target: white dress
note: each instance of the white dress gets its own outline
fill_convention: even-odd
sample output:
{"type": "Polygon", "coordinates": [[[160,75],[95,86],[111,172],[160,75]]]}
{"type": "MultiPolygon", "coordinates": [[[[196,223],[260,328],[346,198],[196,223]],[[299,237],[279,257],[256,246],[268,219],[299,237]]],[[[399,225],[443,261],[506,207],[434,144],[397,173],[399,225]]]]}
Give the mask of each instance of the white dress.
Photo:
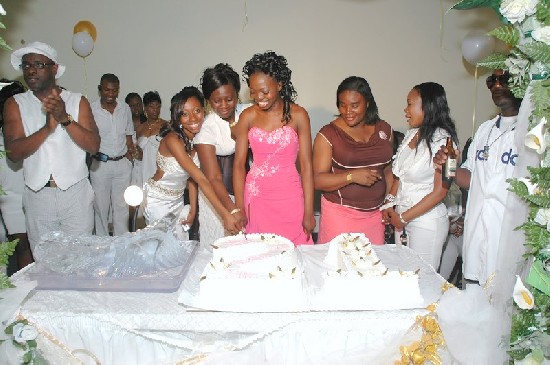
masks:
{"type": "MultiPolygon", "coordinates": [[[[131,185],[135,185],[139,187],[142,187],[144,182],[143,179],[143,161],[141,160],[134,159],[133,161],[133,165],[131,179],[131,185]]],[[[137,146],[138,144],[136,136],[136,135],[135,131],[132,137],[133,143],[137,146]]]]}
{"type": "MultiPolygon", "coordinates": [[[[231,137],[231,131],[228,122],[219,117],[216,113],[212,112],[205,119],[200,131],[193,139],[193,144],[209,144],[214,146],[216,151],[216,156],[230,156],[234,154],[235,150],[235,142],[231,137]]],[[[206,244],[210,244],[222,237],[230,235],[224,228],[222,219],[199,188],[199,208],[200,242],[206,244]]],[[[237,122],[242,111],[252,104],[238,104],[235,113],[235,121],[237,122]]],[[[234,196],[231,194],[232,188],[229,196],[234,202],[234,196]]]]}
{"type": "MultiPolygon", "coordinates": [[[[393,174],[400,179],[395,201],[397,213],[403,213],[415,205],[434,189],[434,175],[433,156],[446,142],[447,132],[441,129],[437,129],[432,137],[431,150],[433,155],[430,155],[427,144],[423,141],[415,150],[409,147],[410,142],[418,132],[418,128],[413,128],[407,132],[395,156],[392,168],[393,174]]],[[[410,221],[405,227],[408,237],[408,246],[415,251],[429,264],[437,270],[440,260],[443,245],[447,237],[449,225],[446,206],[441,202],[426,213],[410,221]]],[[[396,231],[396,242],[400,240],[401,231],[396,231]]]]}
{"type": "MultiPolygon", "coordinates": [[[[176,233],[184,239],[188,239],[187,231],[182,237],[181,224],[177,224],[186,218],[189,211],[189,206],[184,206],[183,196],[189,177],[189,173],[180,166],[175,157],[166,157],[157,152],[157,161],[159,168],[163,170],[164,174],[162,178],[156,181],[151,178],[147,180],[144,185],[145,202],[144,203],[144,217],[148,226],[172,213],[176,218],[175,225],[176,233]]],[[[191,160],[198,166],[199,164],[198,157],[196,152],[191,160]]]]}
{"type": "Polygon", "coordinates": [[[138,146],[142,149],[143,153],[142,164],[142,181],[145,182],[155,174],[157,167],[156,163],[157,154],[160,144],[161,137],[157,135],[153,135],[148,137],[142,136],[138,138],[138,146]]]}

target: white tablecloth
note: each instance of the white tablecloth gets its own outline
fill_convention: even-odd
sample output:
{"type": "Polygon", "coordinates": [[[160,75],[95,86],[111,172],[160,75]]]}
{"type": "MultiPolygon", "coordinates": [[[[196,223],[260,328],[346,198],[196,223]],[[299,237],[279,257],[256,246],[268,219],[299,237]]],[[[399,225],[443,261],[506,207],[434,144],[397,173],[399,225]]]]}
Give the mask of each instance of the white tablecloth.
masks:
{"type": "MultiPolygon", "coordinates": [[[[78,359],[86,364],[172,364],[176,363],[255,364],[388,364],[399,356],[399,345],[408,344],[418,333],[409,331],[418,316],[427,312],[423,309],[380,311],[338,311],[283,313],[232,313],[189,310],[177,303],[178,293],[142,293],[32,290],[22,304],[18,313],[38,328],[41,334],[39,346],[53,363],[67,364],[78,359]]],[[[420,275],[431,279],[421,279],[421,291],[428,301],[436,300],[443,279],[423,265],[420,275]]],[[[380,256],[399,257],[402,269],[408,269],[417,256],[406,248],[384,247],[385,252],[380,256]]],[[[17,274],[16,283],[23,283],[28,280],[24,272],[17,274]]]]}

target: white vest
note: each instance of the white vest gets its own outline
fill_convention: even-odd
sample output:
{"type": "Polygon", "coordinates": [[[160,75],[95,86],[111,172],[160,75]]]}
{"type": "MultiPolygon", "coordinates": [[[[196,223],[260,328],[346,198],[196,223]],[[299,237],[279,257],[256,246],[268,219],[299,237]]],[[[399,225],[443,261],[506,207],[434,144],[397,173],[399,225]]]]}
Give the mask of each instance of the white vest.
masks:
{"type": "MultiPolygon", "coordinates": [[[[46,185],[51,175],[60,189],[65,190],[88,176],[88,171],[85,161],[86,152],[73,141],[66,130],[59,125],[53,133],[49,135],[37,151],[23,160],[23,168],[25,184],[33,191],[39,191],[46,185]]],[[[32,135],[46,124],[46,115],[43,110],[41,101],[30,91],[13,96],[18,105],[26,137],[32,135]]],[[[82,95],[63,90],[61,96],[65,103],[67,112],[78,122],[79,112],[79,105],[82,95]]]]}

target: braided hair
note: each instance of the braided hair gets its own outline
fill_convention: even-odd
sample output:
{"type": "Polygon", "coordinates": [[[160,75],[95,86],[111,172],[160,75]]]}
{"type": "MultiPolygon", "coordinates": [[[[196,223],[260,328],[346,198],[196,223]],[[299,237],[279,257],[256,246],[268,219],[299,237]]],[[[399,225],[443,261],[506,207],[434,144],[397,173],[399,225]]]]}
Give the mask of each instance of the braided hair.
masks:
{"type": "Polygon", "coordinates": [[[424,119],[422,124],[419,129],[419,138],[417,146],[423,141],[426,141],[431,157],[432,153],[430,143],[437,128],[441,128],[448,132],[454,142],[458,145],[458,139],[455,124],[450,115],[450,111],[447,100],[445,90],[440,84],[433,82],[426,82],[413,87],[420,95],[422,102],[422,109],[424,113],[424,119]]]}
{"type": "Polygon", "coordinates": [[[292,71],[288,68],[288,63],[284,56],[278,55],[272,51],[267,51],[262,54],[259,53],[254,55],[250,60],[246,62],[243,68],[243,76],[249,86],[250,84],[250,76],[256,72],[260,72],[270,76],[271,77],[282,84],[280,95],[284,102],[283,109],[283,114],[282,121],[287,123],[291,120],[290,109],[290,104],[296,100],[297,94],[291,81],[291,75],[292,71]]]}
{"type": "Polygon", "coordinates": [[[188,99],[195,97],[200,103],[203,109],[205,106],[205,100],[200,90],[194,86],[186,86],[179,92],[172,97],[170,106],[171,118],[169,125],[163,126],[159,134],[160,137],[163,137],[171,131],[174,131],[184,143],[186,152],[188,154],[192,151],[193,147],[192,141],[189,138],[184,132],[180,122],[181,117],[183,113],[183,108],[188,99]]]}

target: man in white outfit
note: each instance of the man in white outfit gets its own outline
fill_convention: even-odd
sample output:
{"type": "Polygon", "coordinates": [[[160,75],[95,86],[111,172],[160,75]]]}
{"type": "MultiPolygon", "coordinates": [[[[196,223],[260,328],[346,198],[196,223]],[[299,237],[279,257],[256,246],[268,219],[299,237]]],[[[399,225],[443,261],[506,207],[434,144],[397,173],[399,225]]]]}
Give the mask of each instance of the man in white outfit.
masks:
{"type": "Polygon", "coordinates": [[[23,169],[25,188],[23,195],[23,204],[29,241],[33,250],[43,234],[56,230],[77,234],[91,234],[93,229],[93,191],[88,179],[88,171],[85,161],[86,152],[94,154],[99,150],[100,138],[88,101],[82,95],[62,89],[56,85],[56,80],[65,72],[65,66],[58,62],[56,51],[48,45],[40,42],[33,42],[11,54],[11,64],[16,69],[21,69],[29,91],[14,96],[6,101],[4,109],[4,137],[8,158],[14,161],[23,160],[23,169]]]}
{"type": "Polygon", "coordinates": [[[95,225],[96,235],[103,236],[109,236],[108,223],[109,213],[112,212],[113,234],[120,235],[129,231],[129,208],[124,199],[124,191],[130,185],[132,168],[131,156],[135,149],[132,138],[134,131],[131,111],[127,104],[118,100],[120,83],[118,77],[113,74],[104,74],[98,87],[100,98],[90,105],[101,136],[100,152],[93,156],[90,168],[90,180],[95,193],[94,203],[95,215],[95,225]]]}
{"type": "MultiPolygon", "coordinates": [[[[465,161],[457,170],[456,181],[459,186],[469,190],[464,224],[463,273],[465,279],[470,282],[476,282],[483,285],[490,279],[496,268],[497,255],[500,243],[502,225],[507,197],[509,193],[507,179],[511,177],[518,157],[517,150],[514,140],[515,128],[521,100],[515,98],[508,86],[509,72],[501,70],[496,70],[493,74],[487,78],[487,86],[491,92],[494,103],[502,112],[494,118],[481,124],[474,136],[465,161]]],[[[434,163],[441,165],[446,159],[445,151],[443,147],[434,158],[434,163]]]]}

